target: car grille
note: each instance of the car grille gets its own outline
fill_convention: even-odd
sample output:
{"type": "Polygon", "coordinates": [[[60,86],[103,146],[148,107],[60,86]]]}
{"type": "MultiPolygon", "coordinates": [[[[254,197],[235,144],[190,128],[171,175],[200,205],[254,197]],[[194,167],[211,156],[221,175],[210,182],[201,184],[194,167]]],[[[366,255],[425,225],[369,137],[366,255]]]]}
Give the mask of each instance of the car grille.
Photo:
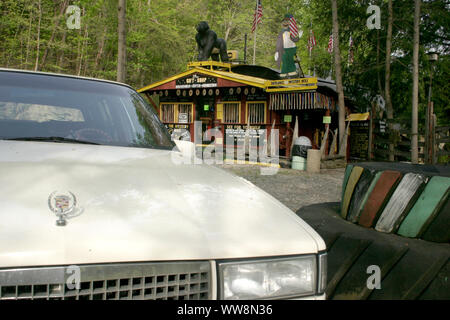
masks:
{"type": "Polygon", "coordinates": [[[59,300],[169,300],[202,300],[211,299],[211,270],[209,262],[174,262],[172,263],[142,263],[108,264],[50,267],[0,269],[0,300],[34,299],[59,300]],[[79,274],[79,289],[75,288],[74,280],[79,274]]]}

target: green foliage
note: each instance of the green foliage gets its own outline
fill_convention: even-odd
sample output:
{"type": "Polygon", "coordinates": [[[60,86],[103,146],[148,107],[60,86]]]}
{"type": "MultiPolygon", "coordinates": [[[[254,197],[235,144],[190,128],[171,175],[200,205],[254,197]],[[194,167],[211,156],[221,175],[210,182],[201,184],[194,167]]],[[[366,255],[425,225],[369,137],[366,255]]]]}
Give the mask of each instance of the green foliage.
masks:
{"type": "MultiPolygon", "coordinates": [[[[112,80],[116,79],[117,57],[117,0],[1,0],[0,5],[0,66],[9,68],[34,69],[38,70],[104,78],[112,80]],[[69,5],[77,5],[82,9],[81,30],[69,30],[66,25],[65,8],[69,5]]],[[[228,49],[238,50],[242,60],[244,56],[244,40],[247,33],[247,61],[251,63],[253,56],[254,35],[250,32],[256,0],[127,0],[127,82],[138,88],[185,70],[187,63],[196,59],[195,26],[199,21],[206,20],[219,37],[226,38],[228,49]]],[[[361,111],[365,111],[374,95],[383,93],[384,88],[387,17],[387,0],[339,0],[340,47],[342,56],[343,78],[346,96],[353,99],[361,111]],[[367,15],[366,10],[371,3],[381,6],[381,30],[369,30],[366,26],[367,15]],[[354,42],[354,64],[348,64],[349,41],[351,35],[354,42]]],[[[256,64],[276,68],[274,57],[276,41],[284,14],[292,12],[304,34],[298,43],[298,52],[304,72],[327,78],[334,69],[332,57],[327,51],[329,37],[332,29],[330,0],[263,0],[263,18],[257,29],[256,64]],[[317,42],[310,59],[307,47],[311,23],[317,42]]],[[[430,67],[426,53],[430,48],[438,48],[442,54],[435,68],[433,79],[433,99],[438,120],[441,124],[450,122],[449,79],[449,10],[450,4],[448,0],[423,0],[421,25],[420,86],[420,116],[419,121],[423,120],[428,97],[430,67]]],[[[391,72],[391,88],[395,117],[409,119],[411,107],[411,79],[413,22],[413,5],[411,0],[393,0],[394,19],[391,72]]]]}

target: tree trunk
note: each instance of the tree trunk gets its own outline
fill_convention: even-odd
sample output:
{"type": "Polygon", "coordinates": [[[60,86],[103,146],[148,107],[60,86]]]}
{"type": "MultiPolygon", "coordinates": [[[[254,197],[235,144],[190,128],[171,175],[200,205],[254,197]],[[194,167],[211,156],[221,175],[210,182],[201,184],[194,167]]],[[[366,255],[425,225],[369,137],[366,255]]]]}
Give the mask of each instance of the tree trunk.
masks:
{"type": "Polygon", "coordinates": [[[25,63],[25,68],[28,68],[28,60],[30,48],[31,37],[31,33],[32,25],[34,14],[34,3],[32,3],[30,7],[29,18],[29,24],[28,33],[26,50],[25,63]]]}
{"type": "Polygon", "coordinates": [[[58,29],[59,24],[62,17],[69,1],[65,0],[61,5],[58,13],[55,17],[55,21],[50,39],[47,44],[44,51],[40,67],[41,71],[42,70],[46,61],[47,56],[51,46],[53,42],[58,29]]]}
{"type": "Polygon", "coordinates": [[[418,103],[419,95],[418,97],[419,77],[419,36],[420,10],[421,0],[415,0],[414,28],[413,53],[413,73],[412,108],[411,143],[411,162],[417,165],[418,161],[418,103]]]}
{"type": "Polygon", "coordinates": [[[340,51],[339,44],[339,32],[338,15],[337,0],[331,0],[332,7],[333,25],[333,38],[334,48],[333,46],[335,65],[335,70],[336,84],[338,95],[338,103],[339,107],[338,111],[339,125],[339,142],[343,144],[343,140],[346,128],[345,127],[345,106],[343,86],[342,80],[341,61],[340,51]]]}
{"type": "Polygon", "coordinates": [[[378,29],[377,32],[377,51],[376,49],[377,54],[376,58],[377,68],[377,80],[378,90],[380,94],[380,95],[384,97],[384,90],[381,83],[381,79],[380,70],[381,66],[380,61],[380,33],[378,29]]]}
{"type": "Polygon", "coordinates": [[[80,63],[78,73],[78,75],[81,75],[81,71],[83,66],[83,59],[85,59],[85,64],[83,76],[87,75],[86,74],[87,69],[87,63],[88,63],[86,55],[87,55],[86,50],[87,42],[89,34],[88,33],[88,26],[86,22],[85,24],[84,37],[82,46],[81,50],[80,63]]]}
{"type": "Polygon", "coordinates": [[[126,76],[126,0],[118,0],[118,50],[117,73],[117,82],[125,82],[126,76]]]}
{"type": "Polygon", "coordinates": [[[65,47],[67,32],[65,28],[63,34],[61,41],[61,49],[59,54],[57,58],[57,64],[60,70],[61,68],[62,70],[64,59],[65,47]]]}
{"type": "Polygon", "coordinates": [[[104,47],[106,38],[107,30],[107,26],[105,26],[102,34],[98,50],[98,52],[95,59],[94,66],[94,71],[97,71],[97,68],[99,64],[99,62],[103,54],[104,47]]]}
{"type": "MultiPolygon", "coordinates": [[[[385,79],[385,96],[387,116],[387,120],[393,120],[393,109],[390,90],[390,86],[391,68],[390,69],[391,62],[392,40],[393,19],[393,15],[392,0],[388,0],[388,22],[386,44],[385,79]]],[[[388,121],[388,125],[390,135],[389,152],[389,161],[395,161],[394,154],[393,133],[393,128],[392,121],[388,121]]]]}
{"type": "Polygon", "coordinates": [[[38,27],[37,38],[36,57],[34,71],[38,71],[39,61],[40,41],[40,29],[42,13],[41,6],[41,0],[39,0],[38,3],[39,16],[38,21],[38,27]]]}

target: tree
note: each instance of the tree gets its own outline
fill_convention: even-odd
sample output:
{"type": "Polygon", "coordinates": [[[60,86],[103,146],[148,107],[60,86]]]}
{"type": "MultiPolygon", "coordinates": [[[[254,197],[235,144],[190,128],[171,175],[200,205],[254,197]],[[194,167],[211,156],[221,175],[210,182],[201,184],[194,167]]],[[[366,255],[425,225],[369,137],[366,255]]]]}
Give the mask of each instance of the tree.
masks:
{"type": "Polygon", "coordinates": [[[345,104],[343,87],[342,80],[341,61],[341,57],[339,45],[339,32],[338,13],[337,0],[331,0],[332,8],[333,30],[333,42],[334,46],[333,48],[334,52],[335,68],[336,86],[338,93],[338,103],[339,107],[338,111],[339,131],[339,140],[342,144],[345,131],[345,104]]]}
{"type": "Polygon", "coordinates": [[[420,30],[419,26],[420,20],[420,10],[421,0],[415,0],[414,26],[413,55],[413,79],[412,102],[412,114],[411,137],[412,135],[411,144],[411,162],[417,164],[418,162],[418,114],[419,92],[419,38],[420,30]]]}
{"type": "Polygon", "coordinates": [[[117,82],[125,82],[126,78],[126,0],[118,0],[118,46],[117,69],[117,82]]]}
{"type": "MultiPolygon", "coordinates": [[[[386,48],[385,71],[385,91],[384,89],[385,96],[387,116],[388,120],[393,120],[393,107],[391,97],[390,87],[391,69],[391,59],[392,39],[393,15],[392,0],[388,0],[388,24],[386,40],[386,48]]],[[[393,141],[390,141],[389,146],[389,161],[394,161],[394,146],[393,141]]],[[[392,133],[393,129],[392,122],[389,122],[389,132],[392,133]]]]}
{"type": "Polygon", "coordinates": [[[39,0],[38,3],[39,16],[38,21],[37,41],[36,51],[36,55],[34,71],[37,71],[38,69],[39,64],[40,48],[40,43],[41,23],[42,13],[41,0],[39,0]]]}

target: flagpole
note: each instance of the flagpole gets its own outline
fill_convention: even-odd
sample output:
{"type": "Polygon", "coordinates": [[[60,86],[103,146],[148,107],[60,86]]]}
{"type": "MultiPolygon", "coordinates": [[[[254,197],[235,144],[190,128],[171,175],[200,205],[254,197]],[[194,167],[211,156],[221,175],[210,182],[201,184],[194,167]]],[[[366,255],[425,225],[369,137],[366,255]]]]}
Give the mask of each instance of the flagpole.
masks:
{"type": "Polygon", "coordinates": [[[260,1],[256,0],[255,19],[255,23],[254,40],[253,57],[253,65],[257,64],[256,63],[256,39],[258,24],[258,8],[259,2],[260,1]]]}
{"type": "Polygon", "coordinates": [[[311,45],[312,47],[312,20],[310,20],[310,28],[309,41],[308,39],[309,45],[309,74],[311,77],[311,69],[312,63],[311,58],[312,50],[311,45]]]}
{"type": "Polygon", "coordinates": [[[256,53],[256,41],[257,27],[258,23],[256,23],[254,34],[254,41],[253,56],[253,65],[255,65],[256,53]]]}

